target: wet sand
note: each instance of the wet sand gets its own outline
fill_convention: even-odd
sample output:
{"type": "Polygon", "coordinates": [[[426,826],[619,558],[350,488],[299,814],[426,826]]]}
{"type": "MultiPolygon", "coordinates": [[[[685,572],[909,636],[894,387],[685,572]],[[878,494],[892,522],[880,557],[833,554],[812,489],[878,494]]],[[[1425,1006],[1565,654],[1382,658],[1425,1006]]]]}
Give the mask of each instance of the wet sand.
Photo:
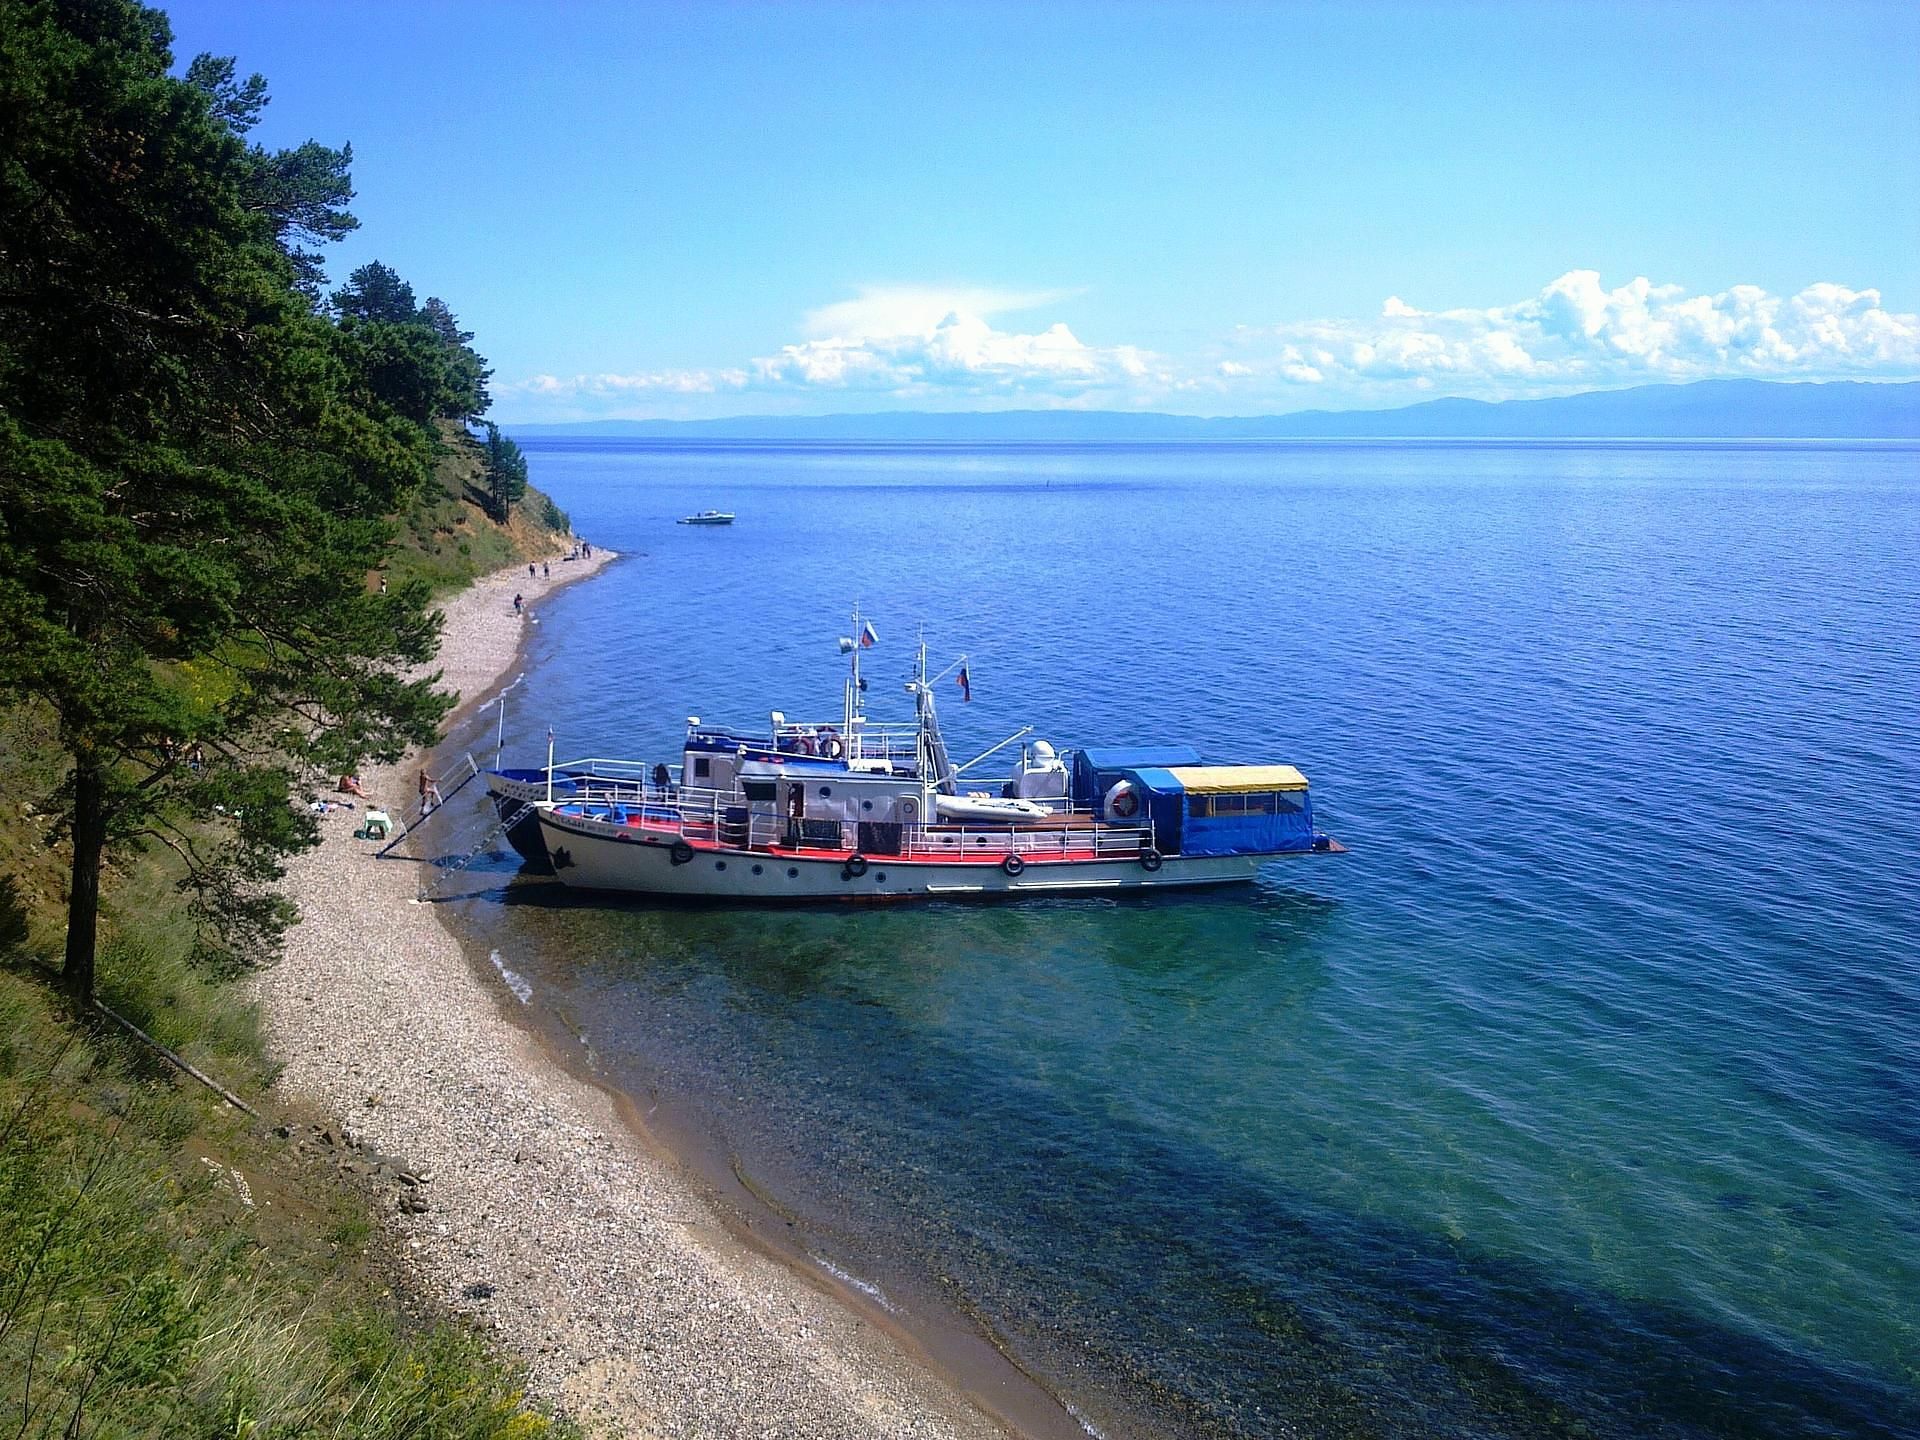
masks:
{"type": "MultiPolygon", "coordinates": [[[[639,1436],[976,1437],[1073,1432],[1065,1414],[1008,1363],[996,1368],[984,1338],[958,1336],[960,1364],[934,1365],[918,1339],[822,1278],[803,1274],[726,1217],[711,1189],[644,1138],[630,1107],[565,1067],[501,1010],[502,990],[481,979],[431,904],[417,903],[422,867],[352,838],[360,810],[323,816],[323,844],[291,865],[287,888],[302,910],[283,959],[258,986],[285,1086],[339,1120],[345,1132],[371,1149],[400,1158],[426,1179],[388,1219],[420,1294],[473,1316],[530,1364],[534,1389],[601,1432],[639,1436]],[[969,1342],[986,1356],[971,1375],[964,1353],[969,1342]]],[[[615,559],[601,551],[590,561],[555,565],[551,580],[503,570],[450,600],[438,667],[466,715],[513,672],[529,620],[512,612],[516,591],[536,616],[543,596],[615,559]]],[[[362,776],[369,794],[397,817],[411,808],[418,760],[362,776]]]]}

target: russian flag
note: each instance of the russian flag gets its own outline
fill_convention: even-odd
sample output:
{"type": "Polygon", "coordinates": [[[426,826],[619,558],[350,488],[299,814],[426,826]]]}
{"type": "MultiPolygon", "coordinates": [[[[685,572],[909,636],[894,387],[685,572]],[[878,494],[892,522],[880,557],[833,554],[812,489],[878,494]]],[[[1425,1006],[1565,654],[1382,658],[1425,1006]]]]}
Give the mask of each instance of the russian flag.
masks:
{"type": "Polygon", "coordinates": [[[877,642],[878,638],[877,633],[871,622],[863,622],[859,639],[860,648],[872,648],[877,642]]]}
{"type": "Polygon", "coordinates": [[[969,704],[971,700],[970,678],[967,667],[964,663],[957,673],[956,679],[963,693],[963,700],[969,704]]]}

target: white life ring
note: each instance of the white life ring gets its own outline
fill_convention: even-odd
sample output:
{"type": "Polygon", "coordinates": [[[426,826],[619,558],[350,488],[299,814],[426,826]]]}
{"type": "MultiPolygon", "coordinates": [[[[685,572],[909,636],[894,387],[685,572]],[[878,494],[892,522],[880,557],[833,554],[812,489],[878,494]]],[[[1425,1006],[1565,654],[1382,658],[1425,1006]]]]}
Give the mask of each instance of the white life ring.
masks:
{"type": "Polygon", "coordinates": [[[1104,799],[1104,808],[1108,816],[1124,820],[1134,818],[1140,811],[1140,796],[1130,780],[1121,780],[1109,789],[1104,799]]]}
{"type": "Polygon", "coordinates": [[[844,746],[837,735],[829,734],[821,743],[820,748],[821,754],[827,759],[840,759],[844,754],[844,746]]]}

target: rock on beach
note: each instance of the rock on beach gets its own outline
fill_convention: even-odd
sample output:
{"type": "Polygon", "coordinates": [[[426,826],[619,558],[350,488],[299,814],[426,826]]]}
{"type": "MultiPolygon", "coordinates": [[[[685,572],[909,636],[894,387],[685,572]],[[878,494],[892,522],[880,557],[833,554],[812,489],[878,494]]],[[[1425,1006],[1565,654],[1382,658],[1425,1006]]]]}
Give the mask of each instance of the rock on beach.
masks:
{"type": "MultiPolygon", "coordinates": [[[[432,906],[415,903],[419,867],[352,838],[356,811],[322,816],[324,843],[291,864],[288,888],[302,910],[282,962],[261,977],[257,989],[286,1086],[322,1115],[338,1117],[327,1142],[351,1135],[357,1161],[389,1183],[383,1208],[418,1293],[488,1324],[530,1366],[534,1391],[604,1433],[644,1436],[1005,1437],[1002,1427],[844,1304],[730,1234],[687,1176],[628,1132],[609,1095],[567,1073],[503,1013],[432,906]]],[[[452,598],[437,667],[466,704],[486,697],[511,668],[527,618],[513,612],[516,591],[532,613],[550,590],[587,576],[615,557],[597,550],[592,560],[555,566],[550,580],[506,569],[452,598]]],[[[411,802],[417,758],[362,776],[368,795],[398,816],[411,802]]]]}

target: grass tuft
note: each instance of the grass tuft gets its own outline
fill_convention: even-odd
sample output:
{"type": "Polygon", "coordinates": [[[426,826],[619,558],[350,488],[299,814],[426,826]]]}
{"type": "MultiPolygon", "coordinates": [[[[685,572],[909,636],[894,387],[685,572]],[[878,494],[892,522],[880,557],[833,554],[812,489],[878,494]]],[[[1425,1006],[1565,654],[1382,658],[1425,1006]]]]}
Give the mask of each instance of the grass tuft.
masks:
{"type": "MultiPolygon", "coordinates": [[[[405,1437],[529,1440],[575,1432],[525,1404],[522,1373],[496,1356],[482,1337],[454,1320],[416,1321],[396,1312],[366,1248],[374,1232],[362,1197],[336,1188],[277,1142],[110,1030],[78,1025],[35,968],[18,960],[0,968],[0,1415],[22,1436],[243,1437],[247,1440],[400,1440],[405,1437]]],[[[158,948],[122,940],[103,973],[114,976],[115,1000],[184,1049],[215,1065],[260,1064],[259,1030],[226,990],[188,982],[158,948]]]]}

